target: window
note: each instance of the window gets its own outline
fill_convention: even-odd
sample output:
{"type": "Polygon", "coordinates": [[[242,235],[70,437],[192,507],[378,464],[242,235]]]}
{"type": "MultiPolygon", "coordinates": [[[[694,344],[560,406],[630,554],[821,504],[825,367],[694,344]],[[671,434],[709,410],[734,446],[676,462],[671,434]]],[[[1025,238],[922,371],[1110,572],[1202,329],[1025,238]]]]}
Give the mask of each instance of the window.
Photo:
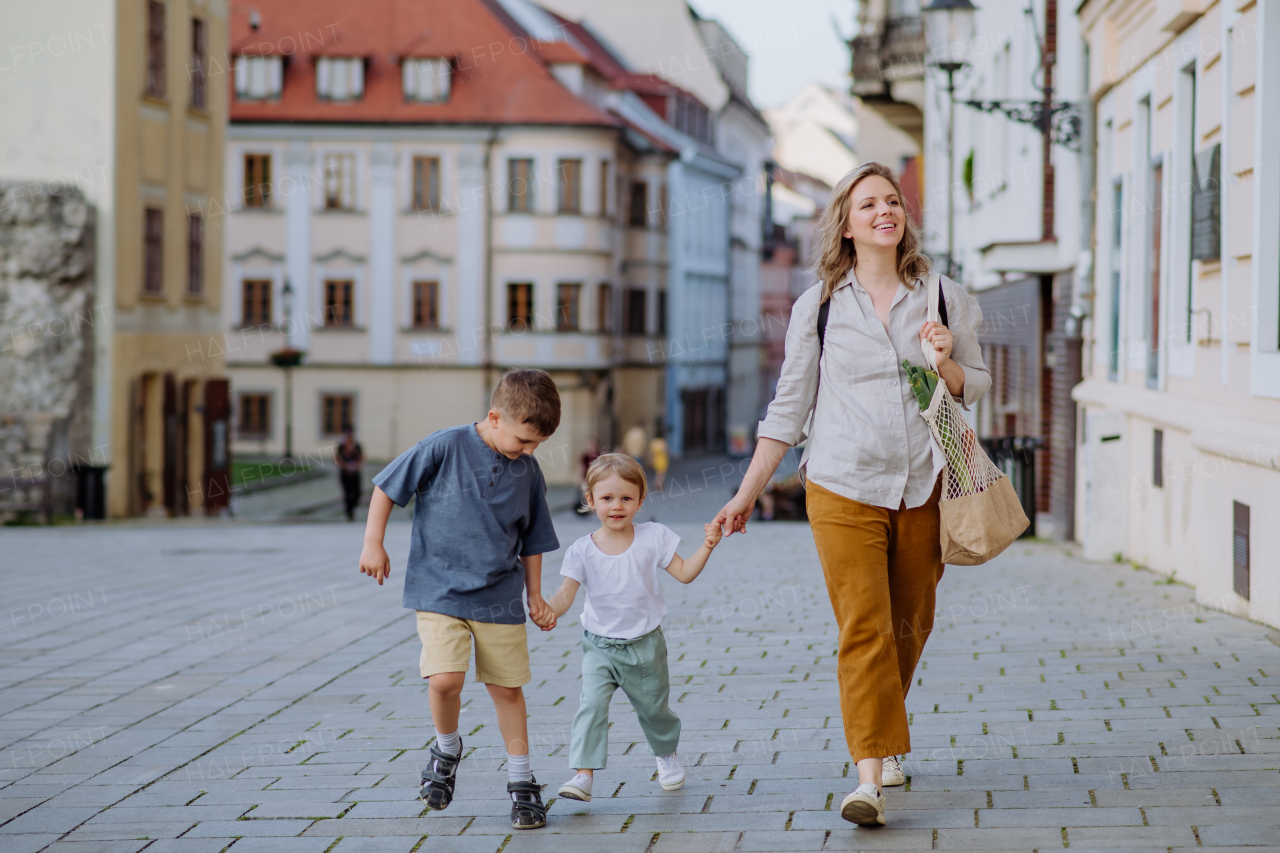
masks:
{"type": "Polygon", "coordinates": [[[146,94],[158,98],[163,98],[166,92],[165,81],[165,24],[166,12],[164,3],[152,0],[148,4],[147,41],[146,94]]]}
{"type": "Polygon", "coordinates": [[[658,208],[659,223],[659,228],[664,231],[667,229],[667,186],[663,183],[659,188],[659,203],[658,208]]]}
{"type": "Polygon", "coordinates": [[[608,192],[610,176],[610,165],[609,161],[602,161],[600,164],[599,187],[599,213],[601,217],[608,217],[608,192]]]}
{"type": "Polygon", "coordinates": [[[355,428],[354,396],[345,394],[325,394],[321,400],[322,434],[329,436],[339,435],[347,427],[355,428]]]}
{"type": "Polygon", "coordinates": [[[203,293],[203,266],[204,262],[203,249],[203,219],[200,213],[189,213],[188,222],[188,271],[187,294],[193,296],[197,296],[203,293]]]}
{"type": "Polygon", "coordinates": [[[262,100],[279,98],[282,90],[282,56],[240,56],[236,58],[234,68],[236,97],[240,100],[262,100]]]}
{"type": "Polygon", "coordinates": [[[353,210],[355,206],[355,160],[353,154],[325,154],[324,161],[325,208],[332,210],[353,210]]]}
{"type": "Polygon", "coordinates": [[[266,207],[270,205],[271,195],[271,154],[253,154],[244,154],[244,207],[266,207]]]}
{"type": "Polygon", "coordinates": [[[435,281],[415,281],[412,286],[413,308],[412,324],[414,328],[425,329],[434,329],[439,327],[439,283],[435,281]]]}
{"type": "Polygon", "coordinates": [[[647,223],[646,211],[647,195],[647,183],[642,181],[636,181],[631,184],[629,222],[630,226],[644,227],[647,223]]]}
{"type": "Polygon", "coordinates": [[[1124,219],[1122,207],[1123,197],[1121,180],[1117,179],[1112,185],[1112,229],[1110,252],[1110,299],[1108,371],[1111,381],[1118,380],[1119,369],[1121,290],[1122,279],[1121,252],[1124,219]]]}
{"type": "Polygon", "coordinates": [[[443,102],[449,99],[451,88],[451,62],[443,57],[430,59],[405,59],[402,65],[402,83],[404,100],[414,102],[443,102]]]}
{"type": "Polygon", "coordinates": [[[1152,477],[1153,487],[1162,488],[1164,484],[1163,479],[1163,430],[1159,429],[1153,429],[1153,468],[1152,477]]]}
{"type": "Polygon", "coordinates": [[[270,431],[270,398],[268,394],[246,393],[239,395],[239,418],[238,433],[240,438],[267,438],[270,431]]]}
{"type": "Polygon", "coordinates": [[[508,284],[508,327],[511,331],[522,332],[532,328],[533,320],[533,285],[529,283],[508,284]]]}
{"type": "Polygon", "coordinates": [[[597,328],[599,332],[608,333],[613,332],[613,290],[611,284],[603,283],[597,287],[597,328]]]}
{"type": "Polygon", "coordinates": [[[163,289],[163,211],[157,208],[148,207],[145,211],[144,226],[144,272],[143,291],[149,295],[159,295],[163,289]]]}
{"type": "Polygon", "coordinates": [[[699,141],[709,145],[713,144],[713,127],[709,109],[699,101],[690,96],[681,94],[674,97],[670,107],[672,124],[675,128],[699,141]]]}
{"type": "Polygon", "coordinates": [[[581,285],[574,283],[562,283],[557,286],[556,327],[558,331],[578,331],[580,327],[580,322],[579,318],[581,285]]]}
{"type": "Polygon", "coordinates": [[[354,322],[353,297],[354,283],[350,280],[326,280],[325,285],[325,301],[324,326],[329,327],[351,327],[354,322]]]}
{"type": "Polygon", "coordinates": [[[664,290],[659,290],[657,294],[657,334],[662,337],[667,336],[667,292],[664,290]]]}
{"type": "Polygon", "coordinates": [[[510,159],[508,163],[508,212],[530,213],[533,209],[533,188],[532,181],[533,159],[510,159]]]}
{"type": "Polygon", "coordinates": [[[1250,506],[1233,500],[1233,590],[1247,601],[1250,597],[1250,506]]]}
{"type": "Polygon", "coordinates": [[[413,206],[415,210],[426,211],[434,211],[439,209],[440,201],[440,159],[436,157],[413,157],[413,206]]]}
{"type": "Polygon", "coordinates": [[[268,324],[272,324],[272,281],[263,279],[250,279],[242,281],[242,318],[241,325],[247,327],[268,324]]]}
{"type": "Polygon", "coordinates": [[[191,63],[190,73],[191,89],[191,107],[202,110],[206,107],[207,93],[206,69],[205,67],[207,50],[205,22],[198,18],[193,18],[191,22],[192,26],[191,63]]]}
{"type": "Polygon", "coordinates": [[[316,93],[319,98],[331,101],[349,101],[358,100],[362,97],[364,88],[364,59],[360,57],[319,57],[316,61],[316,93]]]}
{"type": "Polygon", "coordinates": [[[646,328],[647,290],[640,288],[628,288],[625,305],[626,315],[624,320],[625,332],[629,335],[645,335],[646,328]]]}
{"type": "Polygon", "coordinates": [[[562,214],[581,214],[581,171],[582,161],[578,159],[560,159],[559,164],[558,211],[562,214]]]}
{"type": "Polygon", "coordinates": [[[1158,376],[1160,337],[1160,287],[1163,198],[1163,164],[1157,161],[1152,167],[1150,172],[1151,192],[1151,223],[1150,274],[1148,316],[1149,344],[1147,359],[1147,387],[1156,387],[1158,376]]]}

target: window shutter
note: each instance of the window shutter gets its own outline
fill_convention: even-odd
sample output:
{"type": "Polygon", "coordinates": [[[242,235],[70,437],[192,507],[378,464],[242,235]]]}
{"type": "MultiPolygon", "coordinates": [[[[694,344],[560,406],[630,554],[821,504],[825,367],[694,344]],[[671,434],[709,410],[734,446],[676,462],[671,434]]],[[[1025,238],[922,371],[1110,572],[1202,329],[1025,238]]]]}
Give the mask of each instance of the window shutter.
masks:
{"type": "Polygon", "coordinates": [[[1192,205],[1192,260],[1218,259],[1220,255],[1221,200],[1220,187],[1220,144],[1215,144],[1193,156],[1192,205]]]}
{"type": "Polygon", "coordinates": [[[1233,588],[1236,593],[1247,600],[1250,596],[1250,507],[1237,501],[1233,501],[1233,588]]]}

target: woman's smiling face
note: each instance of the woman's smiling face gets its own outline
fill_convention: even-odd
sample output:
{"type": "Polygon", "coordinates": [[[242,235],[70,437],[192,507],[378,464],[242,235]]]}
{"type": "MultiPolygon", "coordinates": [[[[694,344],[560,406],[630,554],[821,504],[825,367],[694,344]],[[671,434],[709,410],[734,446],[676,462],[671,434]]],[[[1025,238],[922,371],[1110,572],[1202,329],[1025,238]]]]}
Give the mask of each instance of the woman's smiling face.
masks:
{"type": "Polygon", "coordinates": [[[875,246],[895,249],[904,236],[906,214],[899,196],[891,182],[877,175],[871,175],[858,182],[850,192],[851,205],[843,236],[854,241],[855,246],[875,246]]]}

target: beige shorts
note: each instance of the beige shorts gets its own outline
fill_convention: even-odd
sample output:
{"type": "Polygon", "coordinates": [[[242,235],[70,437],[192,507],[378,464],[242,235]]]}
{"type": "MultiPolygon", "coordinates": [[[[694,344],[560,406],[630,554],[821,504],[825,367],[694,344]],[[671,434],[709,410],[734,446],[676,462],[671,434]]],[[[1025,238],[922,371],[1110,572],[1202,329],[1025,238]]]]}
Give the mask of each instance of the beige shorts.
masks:
{"type": "Polygon", "coordinates": [[[506,687],[520,687],[531,680],[526,628],[524,624],[500,624],[479,622],[431,612],[417,611],[417,628],[423,646],[420,658],[420,673],[423,678],[439,673],[468,671],[471,654],[471,640],[475,639],[476,681],[506,687]]]}

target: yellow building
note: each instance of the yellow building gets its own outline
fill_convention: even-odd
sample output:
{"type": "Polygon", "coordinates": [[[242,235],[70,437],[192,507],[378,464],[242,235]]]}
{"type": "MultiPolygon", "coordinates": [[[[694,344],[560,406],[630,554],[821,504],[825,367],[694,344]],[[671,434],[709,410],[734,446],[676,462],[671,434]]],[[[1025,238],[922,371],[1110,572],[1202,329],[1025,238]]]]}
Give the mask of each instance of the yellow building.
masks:
{"type": "Polygon", "coordinates": [[[6,3],[3,14],[6,37],[14,47],[0,62],[0,178],[27,181],[35,194],[77,185],[96,212],[93,447],[106,449],[106,513],[111,516],[198,512],[225,504],[228,400],[221,356],[209,356],[207,341],[220,330],[223,224],[210,200],[222,190],[228,83],[225,60],[228,4],[219,0],[63,0],[55,3],[6,3]]]}

